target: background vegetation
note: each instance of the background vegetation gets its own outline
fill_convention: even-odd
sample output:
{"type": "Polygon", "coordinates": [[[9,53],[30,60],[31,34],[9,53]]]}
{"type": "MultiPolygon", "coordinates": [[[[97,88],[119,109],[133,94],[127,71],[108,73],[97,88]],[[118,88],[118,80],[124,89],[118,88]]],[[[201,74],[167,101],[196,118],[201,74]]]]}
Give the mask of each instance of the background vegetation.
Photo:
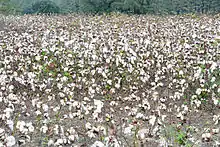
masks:
{"type": "Polygon", "coordinates": [[[9,14],[14,13],[20,14],[33,13],[69,13],[73,12],[88,13],[92,13],[96,14],[99,13],[119,12],[133,14],[144,14],[148,13],[153,14],[174,14],[197,13],[220,13],[220,0],[64,0],[66,1],[58,0],[17,0],[0,0],[0,9],[1,13],[9,14]]]}

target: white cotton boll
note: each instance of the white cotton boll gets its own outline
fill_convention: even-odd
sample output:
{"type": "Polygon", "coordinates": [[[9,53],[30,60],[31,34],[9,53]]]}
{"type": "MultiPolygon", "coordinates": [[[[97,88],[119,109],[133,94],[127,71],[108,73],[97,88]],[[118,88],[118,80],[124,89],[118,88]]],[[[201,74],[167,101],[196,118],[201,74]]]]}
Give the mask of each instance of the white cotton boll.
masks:
{"type": "Polygon", "coordinates": [[[151,41],[147,39],[144,41],[146,45],[148,45],[152,42],[151,41]]]}
{"type": "Polygon", "coordinates": [[[93,75],[95,75],[96,70],[92,70],[91,73],[93,75]]]}
{"type": "Polygon", "coordinates": [[[186,43],[185,44],[185,48],[188,49],[190,48],[190,45],[186,43]]]}
{"type": "Polygon", "coordinates": [[[104,47],[103,50],[104,54],[106,52],[108,52],[108,48],[106,47],[104,47]]]}
{"type": "Polygon", "coordinates": [[[63,144],[64,140],[63,142],[63,139],[59,139],[55,142],[55,146],[59,146],[59,145],[63,144]]]}
{"type": "Polygon", "coordinates": [[[172,64],[168,64],[167,67],[169,69],[173,68],[172,67],[172,64]]]}
{"type": "Polygon", "coordinates": [[[137,119],[142,118],[144,118],[144,115],[141,113],[137,113],[136,117],[137,119]]]}
{"type": "Polygon", "coordinates": [[[14,129],[14,122],[11,120],[7,120],[7,124],[8,126],[11,130],[12,132],[14,129]]]}
{"type": "Polygon", "coordinates": [[[182,121],[184,118],[184,117],[182,113],[180,113],[182,112],[178,113],[177,118],[180,118],[182,121]]]}
{"type": "Polygon", "coordinates": [[[23,132],[25,128],[26,123],[23,121],[18,121],[16,127],[18,130],[19,128],[19,131],[23,132]]]}
{"type": "Polygon", "coordinates": [[[59,90],[62,88],[63,84],[61,83],[57,83],[57,86],[59,90]]]}
{"type": "Polygon", "coordinates": [[[98,112],[95,111],[92,115],[93,115],[93,119],[95,120],[98,119],[98,112]]]}
{"type": "Polygon", "coordinates": [[[66,67],[65,66],[64,71],[68,71],[69,69],[70,68],[66,67]]]}
{"type": "Polygon", "coordinates": [[[42,131],[40,132],[46,133],[48,129],[48,127],[46,126],[42,126],[40,130],[42,131]]]}
{"type": "Polygon", "coordinates": [[[213,89],[219,86],[217,84],[213,84],[212,87],[213,89]]]}
{"type": "Polygon", "coordinates": [[[199,106],[200,108],[201,102],[200,100],[194,100],[194,102],[198,108],[199,106]]]}
{"type": "Polygon", "coordinates": [[[128,135],[132,135],[132,130],[133,126],[131,125],[130,124],[128,128],[127,126],[124,130],[124,134],[128,135]]]}
{"type": "Polygon", "coordinates": [[[212,131],[214,134],[218,134],[220,129],[218,128],[216,129],[212,129],[212,131]]]}
{"type": "Polygon", "coordinates": [[[196,90],[196,94],[199,95],[201,94],[202,90],[203,89],[199,88],[196,90]]]}
{"type": "Polygon", "coordinates": [[[217,105],[219,104],[219,100],[215,98],[213,98],[213,102],[216,106],[217,105]]]}
{"type": "Polygon", "coordinates": [[[0,136],[2,136],[5,132],[5,130],[1,128],[0,129],[0,136]]]}
{"type": "Polygon", "coordinates": [[[214,123],[215,121],[215,125],[217,125],[219,121],[220,117],[219,115],[214,115],[213,118],[214,123]]]}
{"type": "Polygon", "coordinates": [[[89,87],[89,92],[90,94],[94,94],[95,92],[95,90],[91,87],[89,87]]]}
{"type": "Polygon", "coordinates": [[[34,113],[37,115],[41,115],[42,113],[38,110],[34,113]]]}
{"type": "Polygon", "coordinates": [[[116,66],[119,66],[119,60],[116,56],[116,66]]]}
{"type": "Polygon", "coordinates": [[[92,127],[90,123],[88,122],[85,124],[85,128],[88,130],[92,129],[92,127]]]}
{"type": "Polygon", "coordinates": [[[93,134],[93,130],[91,130],[87,132],[88,137],[91,138],[95,138],[96,137],[94,133],[93,134]]]}
{"type": "Polygon", "coordinates": [[[50,147],[54,145],[54,142],[51,138],[48,142],[48,147],[50,147]]]}
{"type": "Polygon", "coordinates": [[[74,57],[71,55],[73,54],[71,54],[66,55],[70,58],[74,57]]]}
{"type": "Polygon", "coordinates": [[[106,59],[106,63],[110,63],[111,60],[108,58],[106,59]]]}
{"type": "Polygon", "coordinates": [[[65,96],[65,94],[61,92],[59,92],[59,96],[62,98],[66,97],[65,96]]]}
{"type": "Polygon", "coordinates": [[[220,93],[220,88],[218,88],[217,92],[220,93]]]}
{"type": "Polygon", "coordinates": [[[49,51],[50,50],[52,52],[54,52],[56,48],[54,47],[50,47],[49,51]]]}
{"type": "Polygon", "coordinates": [[[211,70],[212,73],[218,66],[216,62],[213,62],[210,68],[211,70]]]}
{"type": "Polygon", "coordinates": [[[101,113],[101,110],[104,104],[102,101],[98,100],[95,100],[94,98],[94,106],[95,104],[97,109],[96,110],[97,113],[101,113]]]}
{"type": "Polygon", "coordinates": [[[46,112],[47,112],[49,108],[48,105],[44,104],[43,103],[42,107],[45,113],[46,112]]]}
{"type": "Polygon", "coordinates": [[[112,85],[112,80],[108,80],[107,83],[107,84],[112,85]]]}
{"type": "Polygon", "coordinates": [[[159,77],[155,77],[155,82],[157,82],[161,79],[159,77]]]}
{"type": "Polygon", "coordinates": [[[68,77],[65,76],[61,78],[61,82],[65,82],[68,81],[68,77]]]}
{"type": "Polygon", "coordinates": [[[65,104],[66,104],[64,100],[62,99],[61,98],[60,102],[63,107],[65,104]]]}
{"type": "Polygon", "coordinates": [[[212,77],[211,82],[215,82],[216,78],[214,77],[212,77]]]}
{"type": "Polygon", "coordinates": [[[183,75],[184,74],[182,70],[180,70],[179,73],[179,75],[183,75]]]}
{"type": "Polygon", "coordinates": [[[120,88],[120,84],[118,82],[116,85],[115,83],[115,88],[119,89],[120,88]]]}
{"type": "Polygon", "coordinates": [[[14,89],[14,86],[12,85],[10,85],[9,88],[10,91],[14,89]]]}
{"type": "Polygon", "coordinates": [[[3,90],[7,89],[3,86],[1,88],[1,90],[5,91],[3,90]]]}
{"type": "Polygon", "coordinates": [[[158,88],[160,85],[162,87],[164,84],[161,82],[157,84],[158,88]]]}
{"type": "Polygon", "coordinates": [[[16,140],[15,140],[14,136],[8,136],[6,139],[6,143],[7,147],[11,147],[15,145],[16,144],[16,140]]]}
{"type": "Polygon", "coordinates": [[[145,75],[145,72],[142,68],[140,71],[140,75],[145,75]]]}
{"type": "Polygon", "coordinates": [[[201,74],[201,69],[202,68],[198,69],[194,75],[195,78],[199,78],[201,74]]]}
{"type": "Polygon", "coordinates": [[[38,62],[39,60],[40,62],[41,58],[40,56],[36,56],[35,58],[38,62]]]}
{"type": "Polygon", "coordinates": [[[206,140],[206,139],[210,139],[212,135],[210,134],[212,133],[204,133],[203,135],[202,133],[202,138],[206,140]]]}
{"type": "Polygon", "coordinates": [[[152,96],[154,100],[157,100],[159,95],[158,92],[153,92],[152,96]]]}
{"type": "Polygon", "coordinates": [[[53,129],[56,135],[60,134],[59,133],[59,126],[57,125],[55,125],[54,129],[53,129]]]}
{"type": "Polygon", "coordinates": [[[196,38],[196,36],[198,35],[194,34],[193,33],[192,38],[196,38]]]}
{"type": "Polygon", "coordinates": [[[73,142],[75,139],[74,135],[70,135],[69,137],[68,135],[68,139],[73,142]]]}
{"type": "Polygon", "coordinates": [[[149,120],[150,118],[149,123],[153,126],[155,124],[156,120],[156,116],[155,115],[151,115],[150,117],[149,115],[149,120]]]}
{"type": "Polygon", "coordinates": [[[97,140],[94,144],[93,143],[91,147],[105,147],[105,146],[102,142],[98,141],[97,140]]]}
{"type": "Polygon", "coordinates": [[[142,139],[145,139],[146,135],[149,133],[149,129],[142,129],[138,131],[138,137],[139,135],[140,139],[144,140],[142,139]]]}
{"type": "Polygon", "coordinates": [[[34,132],[34,126],[32,124],[28,126],[29,133],[30,132],[34,132]]]}
{"type": "Polygon", "coordinates": [[[5,112],[5,116],[7,119],[10,118],[11,114],[13,111],[11,108],[7,108],[3,111],[5,112]]]}
{"type": "Polygon", "coordinates": [[[111,94],[115,93],[115,88],[111,88],[110,91],[111,94]]]}
{"type": "Polygon", "coordinates": [[[182,85],[187,81],[184,79],[182,79],[180,82],[181,86],[182,85]]]}
{"type": "Polygon", "coordinates": [[[8,96],[8,98],[9,100],[14,101],[18,100],[18,99],[15,94],[10,93],[8,96]]]}

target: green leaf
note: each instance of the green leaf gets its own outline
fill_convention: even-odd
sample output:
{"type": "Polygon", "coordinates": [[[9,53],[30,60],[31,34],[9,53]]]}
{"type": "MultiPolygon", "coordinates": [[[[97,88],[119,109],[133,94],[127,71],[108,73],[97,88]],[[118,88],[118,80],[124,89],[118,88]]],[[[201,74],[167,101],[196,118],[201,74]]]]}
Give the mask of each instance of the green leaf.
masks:
{"type": "Polygon", "coordinates": [[[64,76],[69,77],[71,76],[69,72],[64,72],[64,76]]]}
{"type": "Polygon", "coordinates": [[[45,56],[47,54],[45,53],[47,52],[43,51],[42,50],[41,55],[45,56]]]}

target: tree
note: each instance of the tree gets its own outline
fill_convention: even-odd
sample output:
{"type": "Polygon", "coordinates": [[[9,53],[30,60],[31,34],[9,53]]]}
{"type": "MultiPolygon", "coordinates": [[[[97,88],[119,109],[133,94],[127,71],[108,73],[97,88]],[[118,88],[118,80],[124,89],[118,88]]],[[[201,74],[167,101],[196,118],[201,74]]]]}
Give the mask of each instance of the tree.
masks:
{"type": "Polygon", "coordinates": [[[24,10],[25,15],[26,14],[33,13],[39,14],[44,13],[48,14],[55,13],[60,13],[60,9],[54,2],[50,1],[42,0],[44,1],[40,1],[35,3],[29,8],[29,7],[24,10]]]}
{"type": "Polygon", "coordinates": [[[88,0],[87,2],[94,8],[94,12],[96,13],[105,12],[110,12],[112,11],[112,7],[110,6],[116,1],[114,0],[88,0]]]}
{"type": "Polygon", "coordinates": [[[0,13],[7,14],[15,14],[21,12],[21,9],[18,7],[13,3],[9,0],[0,0],[0,13]]]}

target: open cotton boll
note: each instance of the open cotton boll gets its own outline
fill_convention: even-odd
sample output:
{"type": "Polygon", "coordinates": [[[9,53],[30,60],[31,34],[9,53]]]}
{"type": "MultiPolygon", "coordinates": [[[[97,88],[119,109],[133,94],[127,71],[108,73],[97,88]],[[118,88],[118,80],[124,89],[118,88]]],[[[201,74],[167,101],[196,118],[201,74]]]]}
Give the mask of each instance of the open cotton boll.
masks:
{"type": "Polygon", "coordinates": [[[91,147],[105,147],[105,146],[102,142],[98,141],[97,140],[94,144],[93,143],[91,147]]]}
{"type": "Polygon", "coordinates": [[[6,143],[7,147],[11,147],[15,145],[16,143],[15,137],[13,136],[8,136],[6,139],[6,143]]]}
{"type": "Polygon", "coordinates": [[[11,130],[12,132],[14,129],[14,122],[11,120],[7,120],[7,124],[8,126],[11,130]]]}
{"type": "Polygon", "coordinates": [[[94,106],[95,104],[97,109],[95,110],[97,113],[101,113],[101,110],[104,104],[102,101],[98,100],[95,100],[94,98],[94,106]]]}
{"type": "Polygon", "coordinates": [[[149,123],[153,126],[155,124],[156,120],[156,116],[155,115],[151,115],[150,117],[149,115],[149,123]]]}

